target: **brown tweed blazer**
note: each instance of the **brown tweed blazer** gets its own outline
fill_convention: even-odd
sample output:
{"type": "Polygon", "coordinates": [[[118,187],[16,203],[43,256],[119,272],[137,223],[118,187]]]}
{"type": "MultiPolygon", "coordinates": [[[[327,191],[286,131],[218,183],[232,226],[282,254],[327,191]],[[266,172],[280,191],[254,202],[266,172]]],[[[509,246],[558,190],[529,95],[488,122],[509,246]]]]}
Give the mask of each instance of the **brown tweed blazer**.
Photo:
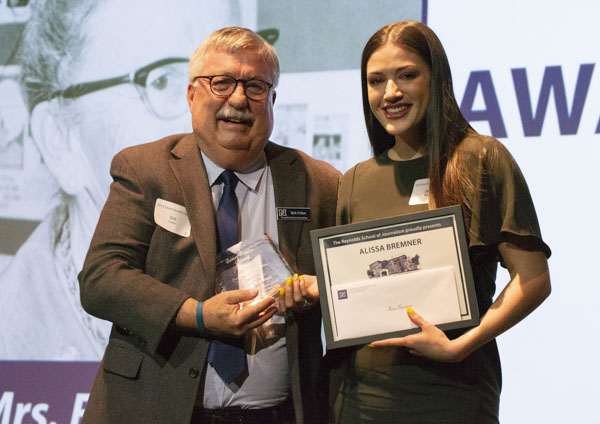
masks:
{"type": "MultiPolygon", "coordinates": [[[[115,156],[111,166],[113,182],[79,278],[82,304],[89,313],[113,323],[111,337],[90,395],[83,423],[189,423],[193,407],[202,385],[209,339],[174,331],[173,321],[179,308],[186,298],[207,299],[215,293],[216,228],[210,189],[200,151],[191,133],[167,137],[155,142],[126,149],[115,156]],[[191,236],[186,238],[170,232],[155,224],[153,213],[158,197],[185,206],[191,225],[191,236]]],[[[278,221],[279,247],[286,259],[297,273],[315,273],[309,232],[313,229],[334,225],[339,172],[325,162],[317,161],[298,151],[269,142],[264,150],[273,176],[276,205],[311,208],[311,221],[278,221]]],[[[287,316],[287,343],[293,400],[298,424],[317,422],[319,412],[318,385],[321,362],[320,324],[319,311],[316,307],[312,312],[287,316]]]]}

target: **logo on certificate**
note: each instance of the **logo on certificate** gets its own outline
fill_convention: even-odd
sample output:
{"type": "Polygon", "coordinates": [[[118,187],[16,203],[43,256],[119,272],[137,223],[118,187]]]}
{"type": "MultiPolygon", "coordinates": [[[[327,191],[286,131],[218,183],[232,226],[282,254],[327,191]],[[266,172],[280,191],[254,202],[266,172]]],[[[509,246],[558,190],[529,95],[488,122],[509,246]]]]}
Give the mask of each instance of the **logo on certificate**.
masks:
{"type": "Polygon", "coordinates": [[[343,289],[345,290],[338,290],[338,299],[340,300],[347,299],[348,297],[348,295],[347,290],[343,289]]]}

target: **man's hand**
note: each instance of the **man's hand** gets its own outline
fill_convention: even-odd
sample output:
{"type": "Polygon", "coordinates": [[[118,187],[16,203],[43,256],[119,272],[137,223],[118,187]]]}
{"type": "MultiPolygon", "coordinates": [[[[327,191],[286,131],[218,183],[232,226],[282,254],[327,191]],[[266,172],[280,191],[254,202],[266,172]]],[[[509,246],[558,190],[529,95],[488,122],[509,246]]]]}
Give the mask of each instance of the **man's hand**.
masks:
{"type": "Polygon", "coordinates": [[[279,310],[282,314],[287,309],[291,309],[297,312],[303,312],[312,307],[318,300],[319,294],[316,276],[305,275],[299,276],[295,273],[293,277],[288,278],[286,282],[281,284],[279,303],[279,310]]]}
{"type": "Polygon", "coordinates": [[[203,309],[203,317],[205,329],[212,335],[241,337],[248,330],[258,327],[273,316],[277,311],[277,307],[273,304],[276,302],[274,298],[268,297],[252,305],[246,304],[257,296],[259,290],[255,289],[248,290],[234,290],[223,292],[208,299],[204,302],[203,309]],[[244,303],[243,307],[239,306],[244,303]]]}

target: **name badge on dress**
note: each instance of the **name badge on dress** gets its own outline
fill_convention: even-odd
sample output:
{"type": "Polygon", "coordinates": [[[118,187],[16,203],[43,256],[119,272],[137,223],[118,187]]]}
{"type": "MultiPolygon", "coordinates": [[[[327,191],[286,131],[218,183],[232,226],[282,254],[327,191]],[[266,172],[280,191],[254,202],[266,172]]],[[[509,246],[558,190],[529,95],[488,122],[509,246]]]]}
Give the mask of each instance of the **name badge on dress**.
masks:
{"type": "Polygon", "coordinates": [[[307,207],[277,207],[277,220],[290,220],[311,221],[311,209],[307,207]]]}
{"type": "Polygon", "coordinates": [[[412,193],[408,204],[413,205],[428,204],[429,187],[430,181],[428,177],[424,179],[420,179],[415,181],[412,193]]]}
{"type": "Polygon", "coordinates": [[[183,206],[163,199],[157,198],[155,203],[154,216],[155,223],[168,231],[184,237],[190,237],[191,225],[187,213],[186,208],[183,206]]]}

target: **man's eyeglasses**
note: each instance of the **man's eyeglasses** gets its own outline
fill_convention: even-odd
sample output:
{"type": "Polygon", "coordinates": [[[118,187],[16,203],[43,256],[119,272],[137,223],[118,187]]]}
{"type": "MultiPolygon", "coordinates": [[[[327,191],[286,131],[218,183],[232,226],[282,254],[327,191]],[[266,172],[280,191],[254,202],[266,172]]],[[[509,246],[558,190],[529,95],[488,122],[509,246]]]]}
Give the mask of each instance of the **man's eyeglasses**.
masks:
{"type": "Polygon", "coordinates": [[[170,119],[183,115],[187,109],[187,105],[185,101],[187,85],[187,73],[189,60],[185,58],[174,57],[159,60],[144,66],[130,73],[121,76],[90,82],[75,84],[70,86],[65,89],[53,92],[45,100],[50,100],[57,97],[68,99],[75,99],[90,93],[123,84],[134,84],[138,90],[142,99],[150,111],[160,118],[165,119],[170,119]]]}
{"type": "Polygon", "coordinates": [[[264,100],[267,97],[269,90],[274,85],[258,79],[245,80],[238,79],[225,75],[214,75],[212,76],[197,76],[193,78],[193,82],[197,79],[208,79],[211,91],[211,92],[217,96],[226,97],[231,95],[237,87],[237,83],[242,83],[245,95],[251,100],[260,101],[264,100]]]}

